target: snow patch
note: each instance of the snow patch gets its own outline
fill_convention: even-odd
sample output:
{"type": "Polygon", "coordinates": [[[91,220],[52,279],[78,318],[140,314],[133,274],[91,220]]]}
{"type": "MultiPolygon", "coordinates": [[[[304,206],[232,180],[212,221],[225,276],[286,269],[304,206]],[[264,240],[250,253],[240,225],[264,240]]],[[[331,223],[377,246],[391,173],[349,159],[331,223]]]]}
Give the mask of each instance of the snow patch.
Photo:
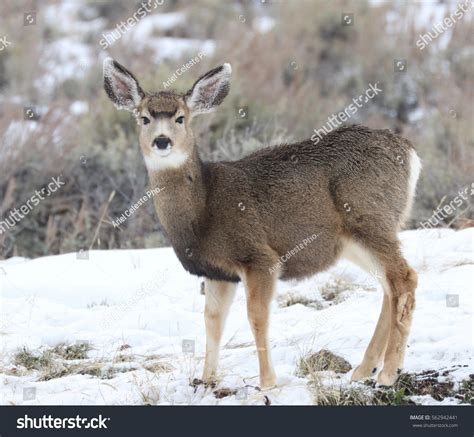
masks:
{"type": "MultiPolygon", "coordinates": [[[[33,376],[2,375],[3,403],[29,404],[141,404],[145,391],[156,404],[263,404],[263,395],[254,388],[258,383],[258,365],[252,335],[247,322],[244,289],[240,286],[225,329],[219,371],[222,378],[219,387],[239,389],[249,384],[247,399],[240,399],[235,394],[218,400],[209,389],[189,387],[190,381],[201,376],[205,348],[204,297],[199,293],[200,280],[184,271],[171,248],[147,250],[91,251],[87,259],[79,259],[75,253],[29,260],[15,258],[0,262],[1,366],[11,368],[14,353],[24,345],[36,352],[61,342],[89,341],[93,348],[89,357],[111,363],[123,344],[130,346],[125,351],[132,356],[134,364],[105,380],[87,375],[73,375],[38,383],[33,376]],[[152,373],[140,367],[134,370],[135,363],[152,355],[160,356],[171,368],[170,372],[152,373]],[[36,400],[23,401],[23,388],[32,386],[37,388],[36,400]],[[182,340],[195,340],[195,354],[182,353],[182,340]]],[[[419,274],[417,301],[404,370],[412,373],[432,369],[456,369],[450,374],[457,380],[466,379],[473,371],[473,248],[474,228],[465,230],[407,231],[401,234],[403,251],[410,264],[419,274]],[[457,294],[459,306],[447,306],[447,294],[457,294]]],[[[348,262],[342,261],[327,271],[301,282],[278,282],[277,295],[292,293],[323,300],[320,290],[334,279],[342,278],[358,285],[345,292],[345,301],[318,310],[300,304],[283,307],[273,304],[270,335],[273,359],[278,377],[278,387],[265,393],[274,404],[311,404],[312,398],[305,379],[295,376],[296,365],[303,354],[325,348],[347,359],[353,367],[359,364],[375,327],[382,301],[382,287],[367,286],[367,274],[348,262]]],[[[420,403],[432,403],[429,398],[419,398],[420,403]]],[[[457,403],[455,399],[444,399],[444,404],[457,403]]],[[[350,375],[346,373],[340,381],[347,383],[350,375]]]]}

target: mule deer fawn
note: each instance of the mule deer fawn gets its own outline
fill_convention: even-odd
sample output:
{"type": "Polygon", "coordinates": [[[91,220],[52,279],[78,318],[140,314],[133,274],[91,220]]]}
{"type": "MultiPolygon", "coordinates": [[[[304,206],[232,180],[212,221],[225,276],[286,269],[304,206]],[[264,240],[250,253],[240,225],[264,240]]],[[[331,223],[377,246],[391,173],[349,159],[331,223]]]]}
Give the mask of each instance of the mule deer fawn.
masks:
{"type": "Polygon", "coordinates": [[[352,379],[358,380],[373,376],[380,370],[377,380],[380,385],[393,385],[401,371],[415,303],[417,275],[402,256],[397,234],[410,211],[421,164],[410,142],[386,130],[375,130],[360,126],[342,127],[330,133],[316,145],[309,140],[260,150],[234,162],[202,162],[191,128],[191,121],[196,115],[213,111],[229,93],[231,66],[225,63],[200,77],[186,94],[167,91],[148,93],[143,91],[134,75],[114,60],[108,57],[104,62],[104,89],[117,108],[133,111],[140,127],[139,142],[152,185],[167,187],[154,201],[158,217],[182,265],[189,273],[205,277],[205,304],[206,348],[203,381],[212,381],[216,374],[220,342],[226,317],[238,282],[242,280],[246,290],[248,319],[254,336],[258,355],[261,388],[275,386],[276,378],[271,359],[268,335],[270,305],[277,280],[303,278],[327,269],[343,256],[368,272],[381,271],[381,284],[384,292],[381,312],[372,338],[361,363],[353,372],[352,379]],[[282,263],[280,257],[314,234],[316,240],[282,263]]]}

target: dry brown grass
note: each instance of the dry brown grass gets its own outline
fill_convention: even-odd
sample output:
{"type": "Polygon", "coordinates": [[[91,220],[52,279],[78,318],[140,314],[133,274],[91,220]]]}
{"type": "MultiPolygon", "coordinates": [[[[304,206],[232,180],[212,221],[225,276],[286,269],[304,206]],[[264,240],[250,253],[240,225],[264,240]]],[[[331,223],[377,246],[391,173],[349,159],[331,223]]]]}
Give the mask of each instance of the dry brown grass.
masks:
{"type": "Polygon", "coordinates": [[[298,376],[309,377],[315,379],[317,372],[331,371],[337,373],[347,373],[353,368],[348,361],[341,357],[325,349],[323,349],[315,353],[308,354],[300,358],[296,372],[298,376]]]}
{"type": "Polygon", "coordinates": [[[314,298],[310,298],[299,294],[298,292],[291,290],[283,294],[278,295],[277,299],[280,307],[287,307],[299,304],[318,310],[324,309],[324,305],[318,299],[314,298]]]}
{"type": "Polygon", "coordinates": [[[446,399],[451,399],[460,404],[472,404],[474,397],[474,374],[468,379],[458,381],[453,379],[450,374],[453,369],[442,371],[430,370],[413,374],[403,373],[393,387],[380,387],[376,385],[374,380],[369,380],[364,383],[346,383],[325,374],[314,372],[308,376],[308,384],[315,405],[351,406],[374,405],[415,405],[417,396],[429,396],[436,401],[442,401],[446,399]]]}
{"type": "Polygon", "coordinates": [[[123,349],[119,349],[117,354],[110,359],[104,358],[89,359],[86,354],[92,347],[87,343],[80,343],[72,345],[62,343],[39,352],[34,352],[25,347],[21,348],[13,357],[13,366],[2,369],[2,373],[20,376],[35,374],[38,381],[46,381],[72,375],[88,375],[102,379],[112,379],[119,373],[129,372],[142,368],[154,374],[170,373],[174,368],[165,357],[152,355],[143,357],[139,357],[123,353],[123,349]]]}
{"type": "Polygon", "coordinates": [[[321,287],[320,292],[324,300],[336,304],[340,303],[344,301],[346,297],[346,293],[359,288],[360,286],[352,282],[347,281],[342,278],[334,278],[327,282],[321,287]]]}

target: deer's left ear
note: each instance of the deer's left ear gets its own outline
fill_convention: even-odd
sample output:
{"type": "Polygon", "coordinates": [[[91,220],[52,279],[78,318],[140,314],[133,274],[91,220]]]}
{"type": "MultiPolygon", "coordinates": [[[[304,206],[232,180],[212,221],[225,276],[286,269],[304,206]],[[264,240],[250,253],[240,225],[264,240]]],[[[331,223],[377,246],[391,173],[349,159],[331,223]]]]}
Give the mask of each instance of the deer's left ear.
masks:
{"type": "Polygon", "coordinates": [[[131,111],[138,107],[145,94],[140,87],[138,82],[132,73],[112,58],[106,58],[104,61],[103,66],[104,88],[109,97],[118,109],[125,109],[131,111]]]}
{"type": "Polygon", "coordinates": [[[220,105],[229,92],[230,88],[230,76],[232,70],[230,64],[226,63],[223,65],[213,69],[198,79],[190,90],[185,94],[185,101],[193,116],[201,113],[206,113],[211,112],[219,105],[220,105]]]}

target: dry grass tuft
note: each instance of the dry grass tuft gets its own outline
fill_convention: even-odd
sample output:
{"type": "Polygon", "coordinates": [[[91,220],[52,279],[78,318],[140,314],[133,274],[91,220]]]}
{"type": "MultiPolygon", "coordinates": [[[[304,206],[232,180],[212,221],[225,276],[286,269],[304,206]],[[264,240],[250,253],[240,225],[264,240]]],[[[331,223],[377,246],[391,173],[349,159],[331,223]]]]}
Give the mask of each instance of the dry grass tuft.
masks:
{"type": "Polygon", "coordinates": [[[144,368],[149,371],[153,373],[166,373],[170,372],[175,368],[168,363],[164,362],[160,360],[147,360],[143,365],[144,368]]]}
{"type": "Polygon", "coordinates": [[[332,371],[336,373],[348,373],[352,368],[351,364],[343,358],[325,349],[323,349],[318,352],[307,355],[301,358],[298,365],[297,374],[299,376],[312,376],[317,372],[328,371],[332,371]]]}
{"type": "Polygon", "coordinates": [[[348,386],[338,385],[325,385],[321,383],[316,383],[314,382],[309,385],[313,396],[313,401],[315,405],[328,406],[349,406],[378,405],[371,392],[366,388],[348,386]]]}
{"type": "Polygon", "coordinates": [[[33,354],[32,352],[25,347],[24,347],[16,353],[13,360],[15,365],[24,367],[28,370],[42,370],[40,369],[51,367],[53,362],[53,356],[50,350],[45,351],[38,355],[33,354]]]}
{"type": "Polygon", "coordinates": [[[282,295],[279,295],[277,299],[278,301],[278,305],[283,308],[288,307],[299,304],[319,310],[323,309],[324,305],[320,301],[316,299],[312,299],[290,291],[282,295]]]}
{"type": "Polygon", "coordinates": [[[87,342],[81,342],[71,345],[67,345],[63,343],[59,344],[52,349],[52,353],[57,355],[67,360],[81,360],[87,358],[87,353],[92,349],[91,345],[87,342]]]}
{"type": "Polygon", "coordinates": [[[359,285],[345,280],[341,278],[336,278],[329,281],[321,287],[320,292],[323,299],[329,302],[336,304],[343,302],[345,299],[345,293],[359,288],[359,285]]]}
{"type": "Polygon", "coordinates": [[[141,367],[155,374],[170,372],[174,368],[169,364],[163,361],[162,357],[154,355],[146,357],[142,364],[134,363],[135,356],[119,353],[110,361],[104,359],[100,360],[87,360],[87,352],[92,349],[89,343],[83,342],[72,345],[61,343],[40,353],[35,353],[24,347],[17,352],[13,359],[13,367],[4,369],[6,374],[17,375],[24,375],[36,370],[39,381],[46,381],[72,375],[88,375],[102,379],[113,379],[117,374],[137,370],[141,367]]]}

